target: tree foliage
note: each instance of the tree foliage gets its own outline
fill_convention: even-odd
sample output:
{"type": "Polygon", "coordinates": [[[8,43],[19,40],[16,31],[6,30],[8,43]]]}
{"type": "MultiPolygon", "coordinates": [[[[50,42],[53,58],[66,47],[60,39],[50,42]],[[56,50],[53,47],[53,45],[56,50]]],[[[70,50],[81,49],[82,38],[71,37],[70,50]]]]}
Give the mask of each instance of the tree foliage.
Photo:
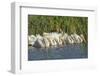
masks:
{"type": "Polygon", "coordinates": [[[87,31],[88,27],[88,17],[80,17],[66,16],[52,16],[38,15],[28,15],[28,34],[30,35],[34,34],[32,35],[41,34],[42,36],[43,32],[49,32],[47,33],[54,32],[64,32],[70,34],[76,33],[79,34],[83,34],[84,35],[86,40],[87,40],[87,38],[88,32],[87,34],[88,30],[87,31]]]}

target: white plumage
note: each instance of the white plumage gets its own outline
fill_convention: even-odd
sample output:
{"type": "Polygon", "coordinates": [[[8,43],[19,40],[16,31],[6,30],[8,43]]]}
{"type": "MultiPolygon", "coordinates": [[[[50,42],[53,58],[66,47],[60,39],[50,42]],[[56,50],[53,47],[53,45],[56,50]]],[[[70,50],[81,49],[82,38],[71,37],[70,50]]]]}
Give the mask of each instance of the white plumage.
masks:
{"type": "Polygon", "coordinates": [[[86,42],[85,38],[84,37],[82,33],[80,36],[77,34],[76,33],[69,35],[66,33],[55,33],[57,32],[48,33],[44,32],[42,37],[40,34],[36,34],[36,36],[32,35],[28,36],[28,40],[30,42],[28,44],[38,48],[46,47],[47,48],[51,46],[56,46],[70,44],[78,43],[82,43],[83,41],[86,42]]]}

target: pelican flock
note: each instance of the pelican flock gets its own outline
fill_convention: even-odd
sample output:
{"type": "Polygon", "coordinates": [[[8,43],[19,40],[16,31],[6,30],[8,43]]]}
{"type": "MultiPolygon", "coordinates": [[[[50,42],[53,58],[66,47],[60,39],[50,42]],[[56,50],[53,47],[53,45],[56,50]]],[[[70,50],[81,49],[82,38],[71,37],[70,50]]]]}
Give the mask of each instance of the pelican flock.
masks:
{"type": "Polygon", "coordinates": [[[81,43],[86,42],[86,41],[83,34],[77,35],[79,34],[74,33],[74,34],[69,35],[66,33],[59,33],[55,32],[49,33],[44,32],[42,36],[39,34],[33,35],[29,35],[28,38],[28,45],[30,45],[37,48],[47,48],[53,46],[58,47],[56,46],[61,46],[69,44],[81,43]]]}

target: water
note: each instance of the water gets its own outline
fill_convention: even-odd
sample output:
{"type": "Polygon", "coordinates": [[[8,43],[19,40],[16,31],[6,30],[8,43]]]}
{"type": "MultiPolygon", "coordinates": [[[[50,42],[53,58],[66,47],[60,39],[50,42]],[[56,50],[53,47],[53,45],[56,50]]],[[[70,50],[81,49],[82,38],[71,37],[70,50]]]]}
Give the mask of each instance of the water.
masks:
{"type": "Polygon", "coordinates": [[[36,60],[48,60],[63,59],[75,59],[84,58],[88,58],[88,53],[87,46],[84,44],[68,44],[62,47],[55,47],[45,48],[41,48],[29,47],[28,50],[28,59],[29,61],[36,60]]]}

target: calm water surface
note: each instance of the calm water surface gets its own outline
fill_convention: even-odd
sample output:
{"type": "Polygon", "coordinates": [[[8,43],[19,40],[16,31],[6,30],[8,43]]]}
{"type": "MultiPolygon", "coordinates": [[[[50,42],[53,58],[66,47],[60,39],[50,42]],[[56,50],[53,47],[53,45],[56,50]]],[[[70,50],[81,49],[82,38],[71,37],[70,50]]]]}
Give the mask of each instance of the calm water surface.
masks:
{"type": "Polygon", "coordinates": [[[66,45],[62,47],[57,47],[43,48],[39,48],[31,47],[31,45],[28,49],[28,59],[29,61],[36,60],[46,60],[61,59],[73,59],[84,58],[88,58],[88,50],[86,44],[69,44],[67,45],[66,45]]]}

